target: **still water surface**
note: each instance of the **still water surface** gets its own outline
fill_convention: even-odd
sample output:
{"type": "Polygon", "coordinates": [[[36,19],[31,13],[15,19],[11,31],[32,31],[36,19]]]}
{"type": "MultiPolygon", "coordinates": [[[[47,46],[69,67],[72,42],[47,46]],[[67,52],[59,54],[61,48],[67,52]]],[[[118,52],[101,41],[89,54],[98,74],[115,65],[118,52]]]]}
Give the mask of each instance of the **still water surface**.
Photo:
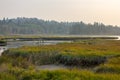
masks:
{"type": "Polygon", "coordinates": [[[56,40],[58,41],[53,40],[55,41],[51,40],[53,41],[43,41],[45,42],[41,41],[43,42],[39,41],[11,41],[7,42],[7,46],[0,46],[0,55],[6,50],[10,48],[18,48],[24,46],[35,46],[48,45],[55,45],[59,43],[68,42],[72,42],[70,41],[62,41],[64,40],[60,41],[56,40]]]}

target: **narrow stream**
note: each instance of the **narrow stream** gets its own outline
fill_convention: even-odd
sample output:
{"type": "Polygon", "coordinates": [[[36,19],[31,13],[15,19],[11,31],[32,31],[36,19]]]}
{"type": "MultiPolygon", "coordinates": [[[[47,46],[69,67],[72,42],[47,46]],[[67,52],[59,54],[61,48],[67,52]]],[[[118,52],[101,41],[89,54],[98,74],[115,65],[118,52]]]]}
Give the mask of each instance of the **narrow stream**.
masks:
{"type": "Polygon", "coordinates": [[[7,46],[0,46],[0,57],[2,53],[6,50],[10,48],[18,48],[24,46],[36,46],[49,45],[55,45],[59,43],[68,42],[72,42],[70,41],[57,41],[59,40],[55,41],[56,40],[52,41],[46,41],[42,42],[38,41],[13,41],[15,42],[11,41],[7,42],[7,46]]]}

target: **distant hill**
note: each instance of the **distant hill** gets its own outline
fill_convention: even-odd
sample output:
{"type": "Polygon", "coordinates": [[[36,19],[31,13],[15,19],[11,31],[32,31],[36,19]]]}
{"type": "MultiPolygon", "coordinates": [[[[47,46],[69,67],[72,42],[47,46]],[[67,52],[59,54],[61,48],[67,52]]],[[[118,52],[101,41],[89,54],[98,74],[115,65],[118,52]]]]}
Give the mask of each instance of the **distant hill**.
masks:
{"type": "Polygon", "coordinates": [[[94,24],[86,24],[83,22],[64,22],[50,21],[46,21],[41,19],[33,18],[23,18],[9,19],[5,18],[2,20],[0,20],[0,34],[2,35],[19,34],[46,34],[53,35],[51,34],[56,35],[70,35],[68,34],[73,35],[120,35],[120,27],[116,26],[108,25],[103,25],[105,24],[95,22],[94,24]]]}

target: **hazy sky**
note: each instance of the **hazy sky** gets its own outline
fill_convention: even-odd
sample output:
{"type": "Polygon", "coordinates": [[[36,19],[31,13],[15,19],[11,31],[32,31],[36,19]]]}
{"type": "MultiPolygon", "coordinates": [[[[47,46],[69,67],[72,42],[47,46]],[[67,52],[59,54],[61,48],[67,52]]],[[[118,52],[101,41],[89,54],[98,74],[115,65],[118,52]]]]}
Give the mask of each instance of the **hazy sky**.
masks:
{"type": "Polygon", "coordinates": [[[4,17],[12,18],[19,17],[36,17],[42,19],[49,20],[66,21],[83,21],[87,23],[99,22],[106,23],[104,24],[120,25],[120,0],[0,0],[0,18],[2,19],[4,17]]]}

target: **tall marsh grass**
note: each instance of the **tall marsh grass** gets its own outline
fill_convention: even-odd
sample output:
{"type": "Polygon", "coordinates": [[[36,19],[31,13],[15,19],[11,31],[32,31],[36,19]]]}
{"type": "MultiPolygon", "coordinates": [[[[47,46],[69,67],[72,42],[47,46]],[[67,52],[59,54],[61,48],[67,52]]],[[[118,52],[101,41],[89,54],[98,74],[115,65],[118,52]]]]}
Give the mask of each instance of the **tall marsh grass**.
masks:
{"type": "Polygon", "coordinates": [[[2,56],[0,58],[0,69],[3,69],[1,70],[0,71],[0,80],[120,80],[120,41],[104,40],[91,40],[89,41],[85,40],[87,41],[82,41],[70,43],[66,43],[54,45],[34,46],[25,46],[20,48],[14,49],[10,49],[4,52],[2,56]],[[69,66],[74,66],[81,67],[81,66],[85,68],[85,70],[77,69],[65,69],[49,71],[47,70],[39,70],[35,69],[35,66],[45,65],[48,64],[61,64],[69,66]],[[87,69],[90,67],[92,66],[92,69],[90,70],[87,69]],[[9,67],[4,67],[7,66],[9,67]]]}

